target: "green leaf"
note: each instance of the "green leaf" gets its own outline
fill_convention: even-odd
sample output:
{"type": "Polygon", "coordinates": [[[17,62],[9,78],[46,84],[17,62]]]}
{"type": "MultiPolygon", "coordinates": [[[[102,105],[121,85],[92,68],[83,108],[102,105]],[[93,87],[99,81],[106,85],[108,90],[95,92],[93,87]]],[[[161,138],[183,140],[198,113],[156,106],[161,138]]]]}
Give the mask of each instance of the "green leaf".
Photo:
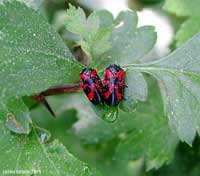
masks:
{"type": "Polygon", "coordinates": [[[200,32],[200,13],[199,8],[200,0],[192,0],[194,1],[186,0],[175,0],[177,1],[170,0],[166,0],[165,2],[164,9],[169,12],[172,13],[176,14],[178,16],[190,17],[180,26],[180,28],[176,34],[175,38],[177,42],[176,41],[176,46],[178,47],[180,46],[197,33],[200,32]]]}
{"type": "Polygon", "coordinates": [[[77,175],[81,176],[98,175],[91,171],[91,168],[86,164],[76,158],[70,153],[68,151],[63,145],[56,140],[52,142],[46,143],[41,143],[41,136],[39,136],[38,131],[35,127],[33,131],[29,136],[17,136],[10,133],[5,127],[4,123],[0,120],[0,132],[1,136],[0,141],[0,156],[1,154],[0,162],[0,166],[1,174],[5,174],[5,172],[15,172],[19,171],[23,172],[28,172],[28,175],[32,175],[35,170],[38,174],[47,175],[58,175],[77,176],[77,175]]]}
{"type": "Polygon", "coordinates": [[[87,19],[82,9],[71,6],[68,12],[68,21],[66,21],[66,26],[67,30],[80,36],[80,40],[76,41],[90,58],[93,59],[95,64],[98,64],[98,67],[105,68],[109,64],[113,63],[122,64],[126,64],[135,62],[146,55],[153,47],[156,41],[156,34],[153,26],[146,26],[137,28],[137,14],[132,11],[127,11],[121,12],[115,20],[113,20],[113,16],[109,12],[105,11],[101,11],[93,12],[87,19]],[[94,24],[92,29],[90,24],[94,24]]]}
{"type": "MultiPolygon", "coordinates": [[[[106,51],[110,48],[110,44],[109,40],[110,36],[110,30],[106,27],[102,28],[103,24],[100,24],[99,15],[102,13],[98,12],[100,13],[95,12],[91,13],[87,19],[86,18],[84,11],[80,8],[76,9],[74,6],[70,5],[70,7],[67,11],[66,29],[71,32],[78,35],[79,37],[77,44],[81,45],[82,48],[89,58],[93,60],[106,51]]],[[[102,15],[106,15],[103,12],[102,15]]]]}
{"type": "MultiPolygon", "coordinates": [[[[42,5],[43,1],[44,0],[14,0],[22,3],[25,3],[27,6],[32,8],[36,10],[39,10],[42,5]]],[[[10,0],[0,0],[0,3],[7,2],[10,0]]]]}
{"type": "Polygon", "coordinates": [[[7,103],[6,106],[6,110],[5,107],[3,112],[5,115],[3,116],[6,116],[6,126],[12,131],[18,133],[24,134],[28,134],[30,131],[31,130],[29,124],[31,123],[31,119],[29,111],[27,107],[21,99],[13,99],[7,103]]]}
{"type": "Polygon", "coordinates": [[[175,149],[178,142],[178,140],[175,134],[171,133],[169,128],[167,122],[166,118],[150,114],[146,113],[148,114],[146,114],[142,116],[138,116],[133,123],[135,123],[135,127],[139,126],[136,132],[135,130],[128,135],[122,142],[120,142],[116,150],[117,159],[121,161],[125,160],[126,161],[132,160],[136,160],[142,157],[144,157],[147,171],[154,168],[157,169],[163,165],[163,164],[167,164],[171,162],[173,159],[175,149]]]}
{"type": "Polygon", "coordinates": [[[200,98],[199,94],[200,90],[200,51],[198,46],[200,45],[200,34],[198,34],[183,46],[165,58],[149,63],[142,65],[135,66],[135,69],[144,72],[151,74],[158,80],[164,102],[165,112],[168,117],[170,126],[172,130],[176,132],[178,136],[181,140],[186,142],[191,146],[197,130],[197,132],[200,133],[200,120],[199,116],[200,108],[200,98]]]}
{"type": "Polygon", "coordinates": [[[29,7],[31,7],[35,9],[36,10],[37,10],[41,7],[44,0],[18,0],[16,1],[23,2],[29,7]]]}
{"type": "Polygon", "coordinates": [[[114,22],[115,26],[112,32],[110,42],[111,40],[111,47],[107,52],[102,55],[98,61],[98,63],[99,67],[103,68],[110,64],[116,63],[122,65],[136,62],[137,61],[143,57],[153,48],[156,41],[156,34],[154,30],[154,27],[149,26],[145,26],[138,28],[137,29],[137,25],[138,19],[136,13],[132,11],[125,11],[120,13],[114,22]]]}
{"type": "Polygon", "coordinates": [[[71,32],[79,35],[79,38],[80,36],[82,40],[86,40],[86,41],[98,31],[99,27],[99,20],[95,12],[91,14],[88,18],[87,20],[84,12],[80,7],[76,9],[77,8],[71,5],[70,4],[70,8],[67,11],[67,15],[66,28],[71,32]]]}
{"type": "Polygon", "coordinates": [[[183,23],[180,27],[180,28],[176,34],[175,38],[177,42],[176,41],[176,46],[178,47],[182,45],[184,43],[190,38],[196,34],[196,33],[200,32],[200,16],[198,17],[194,17],[190,18],[183,23]]]}
{"type": "Polygon", "coordinates": [[[3,95],[1,98],[0,105],[0,118],[6,117],[6,126],[12,131],[16,133],[23,134],[28,134],[30,131],[31,130],[29,124],[32,123],[29,111],[27,107],[24,103],[21,98],[18,98],[12,99],[9,101],[4,100],[4,99],[3,95]]]}
{"type": "Polygon", "coordinates": [[[199,8],[200,0],[191,0],[193,1],[187,0],[175,0],[177,1],[171,0],[166,0],[164,7],[164,9],[165,9],[170,12],[173,13],[174,13],[179,16],[199,16],[200,14],[199,8]]]}
{"type": "Polygon", "coordinates": [[[199,161],[200,157],[200,143],[199,138],[196,138],[192,147],[189,146],[184,143],[180,143],[176,150],[174,159],[173,161],[170,165],[162,167],[162,168],[156,171],[154,171],[152,175],[167,176],[173,175],[174,176],[195,176],[199,175],[200,171],[200,165],[198,161],[199,161]],[[180,169],[177,169],[178,168],[180,169]]]}
{"type": "Polygon", "coordinates": [[[120,102],[120,108],[128,112],[130,111],[134,111],[136,107],[137,102],[138,100],[142,101],[146,101],[147,96],[147,92],[148,90],[146,82],[142,74],[139,72],[132,69],[128,70],[127,69],[125,80],[125,85],[126,83],[127,87],[125,87],[124,95],[125,100],[122,100],[121,104],[120,102]]]}
{"type": "Polygon", "coordinates": [[[0,5],[0,47],[0,84],[1,90],[0,94],[4,94],[7,99],[16,96],[32,95],[57,84],[70,83],[78,80],[79,72],[81,67],[73,58],[73,57],[59,36],[49,25],[45,17],[21,3],[14,1],[10,2],[6,2],[0,5]]]}
{"type": "Polygon", "coordinates": [[[140,158],[144,159],[146,170],[149,170],[155,168],[157,169],[163,165],[171,162],[173,159],[174,152],[178,142],[177,136],[171,132],[168,126],[167,120],[164,116],[162,109],[162,100],[159,94],[159,89],[155,81],[151,79],[147,79],[149,84],[149,96],[146,102],[139,104],[136,112],[132,114],[132,119],[128,122],[133,124],[133,130],[127,134],[126,132],[122,137],[116,149],[116,157],[119,162],[125,161],[129,161],[136,160],[140,158]]]}
{"type": "Polygon", "coordinates": [[[100,11],[96,11],[96,15],[98,16],[100,23],[100,28],[105,28],[112,29],[114,25],[113,22],[114,24],[114,19],[112,13],[108,12],[110,11],[104,10],[98,10],[100,11]]]}
{"type": "Polygon", "coordinates": [[[94,57],[98,57],[109,49],[111,45],[109,41],[110,35],[111,33],[109,29],[103,28],[99,30],[94,37],[90,43],[91,46],[93,46],[90,51],[92,56],[94,57]]]}

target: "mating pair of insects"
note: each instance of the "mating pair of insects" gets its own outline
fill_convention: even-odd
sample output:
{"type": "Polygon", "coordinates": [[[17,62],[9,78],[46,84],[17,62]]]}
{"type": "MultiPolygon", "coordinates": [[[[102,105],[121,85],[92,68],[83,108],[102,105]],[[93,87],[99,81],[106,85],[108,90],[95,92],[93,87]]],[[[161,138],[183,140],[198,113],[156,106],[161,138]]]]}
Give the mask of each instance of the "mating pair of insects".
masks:
{"type": "Polygon", "coordinates": [[[87,96],[90,101],[95,105],[97,105],[104,102],[109,106],[117,106],[122,99],[124,98],[123,96],[125,84],[124,82],[125,72],[120,66],[113,64],[106,68],[103,80],[103,82],[100,78],[97,73],[95,69],[89,68],[84,68],[80,74],[80,83],[83,90],[87,96]]]}

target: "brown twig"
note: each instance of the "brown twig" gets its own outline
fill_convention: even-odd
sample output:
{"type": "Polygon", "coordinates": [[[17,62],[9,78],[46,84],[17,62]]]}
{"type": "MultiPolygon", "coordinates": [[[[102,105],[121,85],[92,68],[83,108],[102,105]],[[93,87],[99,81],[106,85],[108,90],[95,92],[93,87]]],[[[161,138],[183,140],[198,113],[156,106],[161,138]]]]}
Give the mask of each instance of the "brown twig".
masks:
{"type": "Polygon", "coordinates": [[[52,87],[40,93],[41,94],[44,96],[60,95],[61,94],[73,93],[82,92],[82,88],[80,87],[80,83],[74,83],[72,84],[65,85],[61,85],[53,87],[52,87]]]}
{"type": "Polygon", "coordinates": [[[82,92],[82,88],[81,88],[79,83],[75,83],[66,85],[61,85],[53,87],[52,87],[42,92],[37,95],[32,96],[32,98],[38,102],[42,103],[48,110],[55,119],[56,116],[52,109],[48,103],[45,97],[47,96],[58,95],[69,93],[73,93],[82,92]]]}

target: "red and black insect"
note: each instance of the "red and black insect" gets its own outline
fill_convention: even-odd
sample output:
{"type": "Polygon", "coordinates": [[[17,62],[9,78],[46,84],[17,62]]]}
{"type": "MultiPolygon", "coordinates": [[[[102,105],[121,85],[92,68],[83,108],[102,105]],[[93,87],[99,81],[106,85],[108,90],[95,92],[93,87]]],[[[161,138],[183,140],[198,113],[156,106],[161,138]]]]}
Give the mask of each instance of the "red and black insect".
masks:
{"type": "Polygon", "coordinates": [[[80,74],[80,82],[81,86],[83,89],[89,100],[95,105],[97,105],[103,102],[103,85],[101,80],[97,74],[96,70],[91,68],[85,68],[80,74]]]}
{"type": "Polygon", "coordinates": [[[106,68],[104,76],[103,84],[104,90],[103,88],[104,94],[104,100],[107,105],[111,106],[115,106],[119,104],[119,103],[123,98],[124,86],[124,82],[125,72],[120,66],[113,64],[106,68]]]}

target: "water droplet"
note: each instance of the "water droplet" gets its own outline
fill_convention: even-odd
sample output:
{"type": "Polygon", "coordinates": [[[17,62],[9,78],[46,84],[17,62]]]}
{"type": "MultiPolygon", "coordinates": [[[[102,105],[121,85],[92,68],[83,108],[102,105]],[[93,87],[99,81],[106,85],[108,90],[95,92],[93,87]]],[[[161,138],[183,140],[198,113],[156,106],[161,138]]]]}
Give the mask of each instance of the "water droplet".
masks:
{"type": "Polygon", "coordinates": [[[41,143],[45,143],[47,141],[48,137],[49,136],[45,133],[42,133],[40,136],[40,141],[41,143]]]}
{"type": "Polygon", "coordinates": [[[43,143],[45,143],[49,141],[51,137],[51,134],[48,130],[40,128],[41,127],[36,127],[36,130],[38,134],[40,142],[43,143]]]}
{"type": "Polygon", "coordinates": [[[103,117],[103,121],[104,120],[107,122],[111,123],[115,122],[118,116],[118,108],[114,107],[111,107],[108,112],[105,113],[103,117]]]}

